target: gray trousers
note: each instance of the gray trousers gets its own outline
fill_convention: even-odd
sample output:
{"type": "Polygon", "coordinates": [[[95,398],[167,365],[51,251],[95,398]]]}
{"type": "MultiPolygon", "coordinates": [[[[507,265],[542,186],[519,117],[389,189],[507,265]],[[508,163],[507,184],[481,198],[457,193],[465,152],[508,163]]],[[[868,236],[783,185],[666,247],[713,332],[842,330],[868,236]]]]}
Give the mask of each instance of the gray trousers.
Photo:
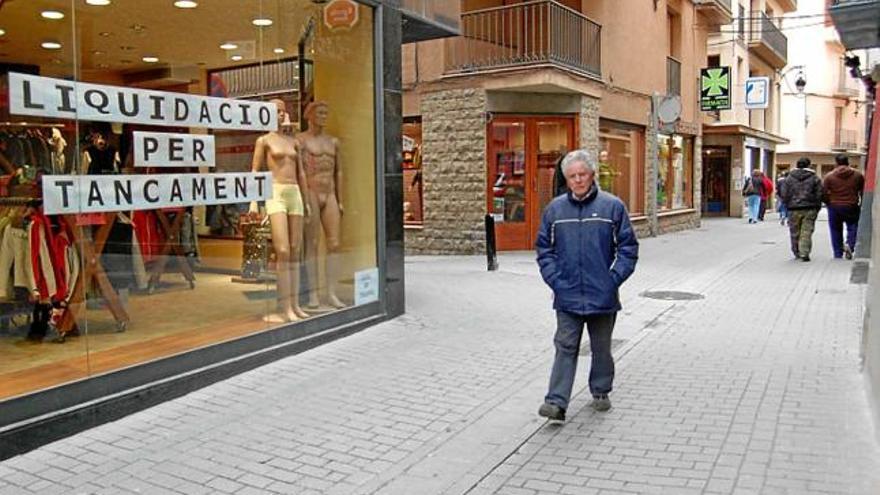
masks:
{"type": "Polygon", "coordinates": [[[615,370],[611,349],[611,338],[617,313],[594,314],[585,316],[557,310],[557,328],[554,340],[556,351],[548,392],[544,401],[567,410],[576,372],[581,340],[584,326],[588,328],[591,350],[591,366],[589,378],[589,387],[593,396],[611,393],[615,370]]]}

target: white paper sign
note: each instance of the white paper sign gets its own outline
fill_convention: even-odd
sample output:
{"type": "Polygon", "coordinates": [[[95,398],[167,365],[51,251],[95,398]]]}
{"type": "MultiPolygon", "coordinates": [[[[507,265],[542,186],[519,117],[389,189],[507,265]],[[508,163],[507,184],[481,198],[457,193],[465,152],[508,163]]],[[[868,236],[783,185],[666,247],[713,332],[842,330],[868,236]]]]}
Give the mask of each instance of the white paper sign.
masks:
{"type": "Polygon", "coordinates": [[[92,84],[9,72],[9,101],[11,114],[94,121],[132,123],[165,126],[264,131],[275,131],[278,127],[276,106],[270,103],[193,95],[188,94],[92,84]]]}
{"type": "Polygon", "coordinates": [[[253,173],[189,174],[139,175],[96,175],[92,176],[48,175],[42,177],[43,204],[45,215],[116,211],[123,211],[219,204],[239,203],[264,200],[271,197],[272,178],[270,172],[253,173]]]}
{"type": "Polygon", "coordinates": [[[356,272],[354,277],[355,285],[354,296],[355,294],[355,305],[360,305],[370,303],[378,300],[379,296],[379,275],[378,268],[372,268],[356,272]]]}
{"type": "Polygon", "coordinates": [[[215,143],[213,135],[159,133],[135,131],[133,135],[134,143],[134,167],[171,167],[192,166],[215,167],[215,143]]]}

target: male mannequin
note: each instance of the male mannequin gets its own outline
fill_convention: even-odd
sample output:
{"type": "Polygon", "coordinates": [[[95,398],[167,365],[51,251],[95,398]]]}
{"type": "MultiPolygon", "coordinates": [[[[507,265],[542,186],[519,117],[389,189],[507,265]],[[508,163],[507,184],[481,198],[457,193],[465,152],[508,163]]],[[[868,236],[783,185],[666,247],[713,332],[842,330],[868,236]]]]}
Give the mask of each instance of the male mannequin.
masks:
{"type": "Polygon", "coordinates": [[[327,255],[325,259],[325,272],[327,281],[328,301],[331,306],[341,308],[345,306],[336,295],[335,286],[338,280],[338,261],[329,259],[340,250],[340,224],[344,210],[341,198],[342,186],[342,170],[340,162],[339,143],[338,139],[325,133],[325,128],[329,109],[325,102],[317,101],[309,104],[304,113],[309,125],[308,130],[296,136],[301,145],[306,180],[308,185],[307,203],[314,214],[306,222],[305,230],[306,234],[305,249],[307,271],[311,288],[309,296],[308,307],[313,308],[319,305],[317,277],[318,269],[317,263],[319,235],[322,228],[325,236],[327,255]]]}
{"type": "MultiPolygon", "coordinates": [[[[276,254],[278,297],[280,304],[280,313],[267,316],[264,320],[270,323],[279,323],[299,320],[309,316],[299,307],[299,263],[303,224],[303,217],[309,210],[308,205],[304,205],[302,198],[307,195],[299,144],[293,136],[282,134],[280,130],[270,132],[259,137],[256,142],[252,164],[252,172],[258,172],[265,165],[273,176],[272,197],[266,201],[266,208],[271,227],[273,248],[276,254]]],[[[290,124],[284,101],[276,99],[271,101],[277,107],[279,127],[290,124]]],[[[256,203],[251,203],[251,211],[256,211],[256,203]]]]}

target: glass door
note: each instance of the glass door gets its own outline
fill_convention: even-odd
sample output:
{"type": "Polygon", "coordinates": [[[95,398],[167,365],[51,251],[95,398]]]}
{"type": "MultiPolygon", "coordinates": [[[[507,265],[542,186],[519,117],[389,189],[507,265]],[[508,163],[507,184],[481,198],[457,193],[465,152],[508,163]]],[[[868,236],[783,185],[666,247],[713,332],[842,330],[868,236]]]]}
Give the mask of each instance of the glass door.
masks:
{"type": "Polygon", "coordinates": [[[572,118],[549,118],[536,120],[534,123],[537,140],[534,181],[535,199],[532,210],[532,227],[530,233],[529,245],[533,246],[536,239],[542,213],[547,204],[556,196],[555,191],[554,177],[557,163],[574,145],[574,123],[572,118]]]}

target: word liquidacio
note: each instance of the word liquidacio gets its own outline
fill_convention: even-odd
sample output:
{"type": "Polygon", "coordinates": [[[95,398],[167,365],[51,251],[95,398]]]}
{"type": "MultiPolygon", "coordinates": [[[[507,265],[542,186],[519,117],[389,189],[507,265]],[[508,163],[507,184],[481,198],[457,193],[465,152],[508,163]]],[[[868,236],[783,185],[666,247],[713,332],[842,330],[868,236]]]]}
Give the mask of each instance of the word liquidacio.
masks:
{"type": "Polygon", "coordinates": [[[272,131],[278,128],[276,105],[270,103],[203,96],[93,84],[15,73],[9,73],[10,110],[12,114],[93,121],[133,123],[155,125],[263,131],[272,131]]]}
{"type": "Polygon", "coordinates": [[[46,215],[139,210],[212,204],[240,203],[267,200],[271,195],[271,172],[253,173],[185,174],[163,175],[81,176],[51,175],[43,176],[42,185],[44,202],[43,206],[46,215]]]}

